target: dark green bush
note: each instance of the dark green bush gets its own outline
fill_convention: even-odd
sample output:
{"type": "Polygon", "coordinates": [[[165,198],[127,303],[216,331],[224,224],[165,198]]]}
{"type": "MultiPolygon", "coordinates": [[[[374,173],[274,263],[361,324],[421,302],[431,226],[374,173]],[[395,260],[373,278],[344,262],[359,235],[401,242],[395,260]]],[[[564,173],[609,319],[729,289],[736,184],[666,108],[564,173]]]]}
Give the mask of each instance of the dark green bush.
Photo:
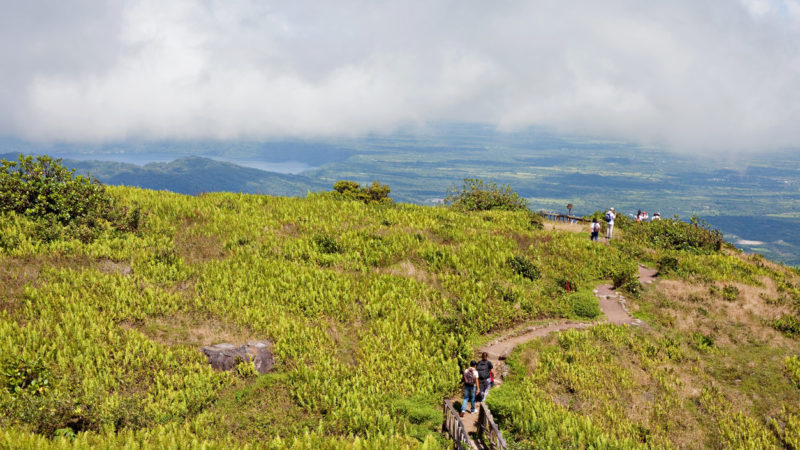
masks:
{"type": "Polygon", "coordinates": [[[785,334],[792,336],[800,336],[800,322],[795,316],[788,314],[784,314],[778,319],[773,323],[773,327],[779,331],[785,334]]]}
{"type": "Polygon", "coordinates": [[[313,237],[314,244],[316,245],[320,252],[328,254],[342,253],[344,249],[334,238],[327,234],[319,234],[313,237]]]}
{"type": "Polygon", "coordinates": [[[567,296],[571,304],[571,309],[573,313],[579,317],[593,319],[600,315],[601,312],[598,301],[592,291],[578,291],[580,292],[575,292],[567,296]]]}
{"type": "Polygon", "coordinates": [[[13,395],[19,395],[25,393],[29,393],[32,395],[41,395],[49,388],[50,384],[51,372],[40,359],[28,360],[17,356],[6,360],[2,365],[2,372],[0,372],[4,386],[9,393],[13,395]]]}
{"type": "Polygon", "coordinates": [[[689,223],[674,219],[664,219],[659,221],[639,223],[633,223],[626,227],[625,240],[634,242],[638,245],[657,249],[690,251],[698,253],[709,253],[721,251],[723,244],[723,235],[719,230],[713,229],[703,221],[693,217],[689,223]]]}
{"type": "Polygon", "coordinates": [[[392,199],[388,196],[391,191],[388,185],[383,185],[375,181],[369,186],[361,187],[359,183],[348,180],[340,180],[335,183],[333,187],[335,191],[339,193],[344,198],[351,200],[357,200],[368,204],[373,203],[382,204],[391,203],[392,199]]]}
{"type": "Polygon", "coordinates": [[[141,226],[142,214],[138,208],[118,208],[113,198],[106,191],[104,186],[94,178],[75,175],[75,170],[70,170],[63,166],[60,159],[53,159],[45,155],[36,157],[20,155],[17,161],[2,160],[0,166],[0,213],[13,212],[35,220],[37,224],[34,230],[34,237],[47,242],[68,236],[89,242],[107,224],[123,231],[135,231],[141,226]]]}
{"type": "Polygon", "coordinates": [[[507,259],[507,263],[514,272],[530,280],[538,280],[541,276],[540,270],[531,262],[524,257],[520,256],[512,256],[507,259]]]}
{"type": "Polygon", "coordinates": [[[728,301],[735,301],[738,299],[740,291],[736,286],[730,285],[725,285],[722,290],[722,298],[728,301]]]}
{"type": "Polygon", "coordinates": [[[529,211],[527,201],[515,192],[507,185],[498,185],[493,182],[485,182],[479,179],[465,178],[460,189],[452,187],[444,201],[453,208],[462,211],[478,211],[497,210],[520,211],[529,211]]]}
{"type": "Polygon", "coordinates": [[[703,334],[698,332],[691,333],[691,345],[696,349],[702,351],[706,351],[714,347],[714,340],[712,336],[703,334]]]}
{"type": "Polygon", "coordinates": [[[632,264],[628,264],[624,265],[620,264],[615,266],[611,277],[614,288],[621,288],[632,294],[637,295],[640,293],[641,288],[641,284],[638,279],[638,270],[636,266],[632,264]]]}
{"type": "Polygon", "coordinates": [[[675,257],[670,255],[666,255],[659,258],[658,263],[658,274],[664,274],[677,272],[678,268],[679,260],[675,257]]]}

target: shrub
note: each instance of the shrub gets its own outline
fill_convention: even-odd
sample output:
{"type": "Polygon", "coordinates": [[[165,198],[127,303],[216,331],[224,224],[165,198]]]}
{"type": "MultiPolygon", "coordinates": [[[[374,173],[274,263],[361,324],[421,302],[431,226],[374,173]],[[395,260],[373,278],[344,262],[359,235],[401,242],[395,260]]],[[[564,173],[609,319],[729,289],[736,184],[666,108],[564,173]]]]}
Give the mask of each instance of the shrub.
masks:
{"type": "Polygon", "coordinates": [[[611,276],[614,288],[621,288],[634,295],[638,295],[641,289],[641,284],[638,279],[638,271],[635,265],[629,264],[619,264],[615,265],[611,276]]]}
{"type": "Polygon", "coordinates": [[[722,298],[728,301],[735,301],[738,299],[740,291],[736,286],[731,285],[727,285],[723,287],[721,294],[722,298]]]}
{"type": "Polygon", "coordinates": [[[60,159],[53,159],[46,155],[36,157],[20,155],[17,161],[2,160],[0,167],[0,213],[17,213],[38,221],[33,234],[42,241],[56,240],[63,236],[74,237],[84,241],[92,240],[106,222],[123,231],[135,231],[141,226],[142,213],[138,208],[128,208],[118,209],[113,198],[106,191],[104,185],[94,178],[75,175],[75,170],[70,170],[63,166],[60,159]]]}
{"type": "Polygon", "coordinates": [[[795,316],[788,314],[784,314],[778,319],[774,321],[773,326],[774,328],[783,333],[792,336],[796,336],[800,335],[800,322],[795,316]]]}
{"type": "Polygon", "coordinates": [[[318,248],[320,252],[328,254],[339,253],[343,253],[343,248],[334,238],[327,234],[319,234],[313,237],[313,242],[318,248]]]}
{"type": "Polygon", "coordinates": [[[465,211],[506,210],[510,211],[529,211],[527,201],[512,190],[510,186],[506,185],[498,185],[493,182],[485,182],[479,179],[465,178],[460,190],[455,187],[451,188],[444,201],[454,209],[465,211]]]}
{"type": "Polygon", "coordinates": [[[2,370],[0,374],[3,378],[3,383],[8,392],[13,395],[21,394],[25,392],[35,395],[40,395],[48,389],[50,382],[50,370],[38,359],[32,360],[24,359],[21,357],[15,357],[3,363],[2,370]]]}
{"type": "Polygon", "coordinates": [[[384,185],[374,180],[370,186],[362,187],[356,182],[348,180],[340,180],[335,183],[333,187],[335,191],[342,195],[345,199],[362,201],[367,204],[374,203],[380,204],[391,203],[392,199],[388,197],[391,190],[388,185],[384,185]]]}
{"type": "Polygon", "coordinates": [[[625,235],[626,240],[633,241],[642,246],[647,246],[658,249],[691,251],[699,253],[708,253],[721,251],[723,244],[723,235],[719,230],[711,229],[709,225],[693,216],[689,223],[674,219],[664,219],[659,221],[642,223],[633,223],[626,227],[627,231],[625,235]]]}
{"type": "Polygon", "coordinates": [[[583,318],[593,319],[600,315],[601,311],[600,310],[598,301],[592,291],[581,291],[568,295],[571,305],[572,312],[576,315],[583,318]]]}
{"type": "Polygon", "coordinates": [[[658,274],[664,274],[677,272],[678,268],[678,259],[675,257],[670,255],[666,255],[661,257],[658,261],[658,274]]]}
{"type": "Polygon", "coordinates": [[[538,279],[541,277],[540,270],[534,264],[524,257],[520,256],[512,256],[507,259],[507,263],[513,271],[523,277],[533,281],[538,279]]]}
{"type": "Polygon", "coordinates": [[[691,335],[691,345],[696,349],[700,351],[706,351],[714,348],[714,340],[712,336],[703,334],[698,332],[693,332],[691,335]]]}

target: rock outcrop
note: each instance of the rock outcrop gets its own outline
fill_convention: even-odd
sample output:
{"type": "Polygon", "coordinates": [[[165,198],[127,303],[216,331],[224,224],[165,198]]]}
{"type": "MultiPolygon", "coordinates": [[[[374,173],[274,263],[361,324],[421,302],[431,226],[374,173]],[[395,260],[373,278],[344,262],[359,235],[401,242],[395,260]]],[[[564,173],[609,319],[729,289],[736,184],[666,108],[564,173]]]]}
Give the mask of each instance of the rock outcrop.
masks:
{"type": "Polygon", "coordinates": [[[273,368],[274,362],[274,358],[270,349],[272,345],[270,341],[252,341],[240,347],[229,343],[224,343],[203,347],[202,351],[207,357],[213,369],[225,371],[234,369],[239,362],[252,361],[257,371],[261,374],[267,373],[273,368]]]}

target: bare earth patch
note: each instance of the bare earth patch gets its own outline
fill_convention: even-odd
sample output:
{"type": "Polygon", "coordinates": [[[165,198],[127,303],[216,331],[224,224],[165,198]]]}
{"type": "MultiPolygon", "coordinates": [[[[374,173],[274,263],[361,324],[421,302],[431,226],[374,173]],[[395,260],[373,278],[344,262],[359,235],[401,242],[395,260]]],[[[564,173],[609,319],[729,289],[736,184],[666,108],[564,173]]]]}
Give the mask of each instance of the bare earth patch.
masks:
{"type": "Polygon", "coordinates": [[[427,272],[417,267],[409,260],[404,260],[385,269],[385,272],[392,275],[409,278],[424,283],[430,283],[432,276],[427,272]]]}
{"type": "Polygon", "coordinates": [[[108,274],[119,274],[124,276],[128,276],[132,273],[132,269],[129,263],[123,262],[118,262],[106,259],[103,259],[97,262],[97,268],[100,272],[108,274]]]}
{"type": "Polygon", "coordinates": [[[156,342],[166,345],[184,345],[196,348],[225,342],[239,345],[253,340],[265,338],[239,326],[200,315],[194,315],[184,313],[163,317],[150,319],[142,322],[125,321],[120,324],[123,328],[137,330],[156,342]]]}
{"type": "Polygon", "coordinates": [[[196,265],[209,261],[222,259],[226,256],[226,252],[222,244],[216,236],[201,234],[194,226],[177,233],[175,240],[175,245],[176,249],[182,258],[189,264],[196,265]]]}
{"type": "Polygon", "coordinates": [[[34,256],[21,258],[0,256],[0,310],[12,311],[19,307],[25,287],[29,284],[35,287],[38,283],[42,267],[79,269],[91,266],[92,262],[88,257],[82,256],[71,257],[56,255],[48,255],[46,256],[34,256]]]}

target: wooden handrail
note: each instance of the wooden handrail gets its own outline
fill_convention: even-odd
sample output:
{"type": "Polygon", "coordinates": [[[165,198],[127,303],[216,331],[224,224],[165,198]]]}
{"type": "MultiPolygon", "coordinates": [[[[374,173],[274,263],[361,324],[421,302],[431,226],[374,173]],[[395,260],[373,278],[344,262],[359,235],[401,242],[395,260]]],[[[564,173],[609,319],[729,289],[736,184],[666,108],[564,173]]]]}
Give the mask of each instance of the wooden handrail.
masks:
{"type": "Polygon", "coordinates": [[[507,450],[507,445],[499,428],[494,421],[489,407],[483,402],[480,403],[479,416],[478,420],[479,424],[479,432],[481,436],[487,438],[489,447],[493,450],[507,450]]]}
{"type": "Polygon", "coordinates": [[[469,436],[461,420],[460,415],[451,405],[449,399],[445,397],[443,401],[443,411],[445,416],[445,420],[442,427],[454,443],[454,448],[458,450],[467,450],[472,448],[471,441],[469,436]]]}
{"type": "Polygon", "coordinates": [[[575,223],[578,222],[590,222],[582,217],[545,211],[540,211],[541,215],[548,220],[559,222],[575,223]]]}

